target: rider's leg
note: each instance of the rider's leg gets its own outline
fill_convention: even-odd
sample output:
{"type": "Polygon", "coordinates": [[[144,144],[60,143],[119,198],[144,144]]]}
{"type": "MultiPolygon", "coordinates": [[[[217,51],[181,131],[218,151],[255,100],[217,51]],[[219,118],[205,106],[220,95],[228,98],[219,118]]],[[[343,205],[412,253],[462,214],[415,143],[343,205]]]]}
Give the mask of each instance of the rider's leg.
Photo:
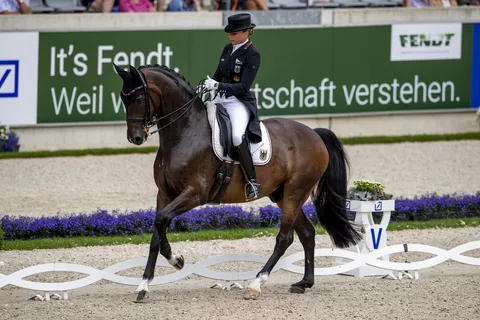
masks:
{"type": "Polygon", "coordinates": [[[247,143],[244,137],[249,121],[250,113],[246,106],[234,97],[230,97],[224,106],[229,115],[232,125],[232,141],[237,150],[238,160],[241,165],[242,171],[245,177],[247,184],[246,200],[249,201],[257,199],[259,194],[259,186],[256,181],[256,175],[255,168],[251,154],[247,143]]]}
{"type": "Polygon", "coordinates": [[[256,181],[256,173],[254,164],[252,158],[252,156],[245,138],[243,138],[241,144],[237,147],[237,151],[238,159],[241,164],[241,167],[244,175],[247,182],[246,189],[246,200],[249,201],[257,199],[259,196],[259,189],[260,185],[256,181]]]}

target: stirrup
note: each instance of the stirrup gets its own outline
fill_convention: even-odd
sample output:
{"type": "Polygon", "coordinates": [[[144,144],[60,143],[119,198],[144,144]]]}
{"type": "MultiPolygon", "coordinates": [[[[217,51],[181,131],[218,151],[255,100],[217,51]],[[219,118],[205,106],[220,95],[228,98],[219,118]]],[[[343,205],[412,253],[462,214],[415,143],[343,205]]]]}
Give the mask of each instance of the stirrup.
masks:
{"type": "Polygon", "coordinates": [[[259,184],[255,182],[247,181],[247,183],[245,186],[245,197],[247,202],[250,201],[255,200],[259,198],[259,190],[260,186],[259,184]]]}

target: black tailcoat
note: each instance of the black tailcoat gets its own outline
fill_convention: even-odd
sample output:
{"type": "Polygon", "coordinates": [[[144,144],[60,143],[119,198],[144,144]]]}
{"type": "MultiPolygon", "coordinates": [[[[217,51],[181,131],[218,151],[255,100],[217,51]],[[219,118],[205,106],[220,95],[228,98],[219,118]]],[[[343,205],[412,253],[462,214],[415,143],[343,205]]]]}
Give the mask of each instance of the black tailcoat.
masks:
{"type": "MultiPolygon", "coordinates": [[[[260,123],[257,108],[257,101],[255,95],[250,89],[260,66],[260,55],[257,49],[253,45],[249,40],[246,44],[236,50],[232,55],[233,46],[231,43],[226,45],[223,50],[215,73],[212,78],[219,82],[218,90],[218,94],[224,93],[226,97],[234,96],[245,105],[251,114],[246,134],[248,142],[256,143],[261,141],[261,134],[260,123]]],[[[235,119],[230,120],[235,122],[235,119]]]]}

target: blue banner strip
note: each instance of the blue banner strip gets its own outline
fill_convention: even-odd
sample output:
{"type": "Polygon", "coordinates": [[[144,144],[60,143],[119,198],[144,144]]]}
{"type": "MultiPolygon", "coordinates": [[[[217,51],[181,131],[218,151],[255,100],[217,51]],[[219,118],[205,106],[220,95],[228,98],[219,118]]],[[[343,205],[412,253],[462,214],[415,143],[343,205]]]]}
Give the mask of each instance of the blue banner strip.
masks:
{"type": "Polygon", "coordinates": [[[480,24],[474,24],[473,29],[473,45],[472,58],[471,95],[471,107],[476,108],[480,107],[480,24]]]}

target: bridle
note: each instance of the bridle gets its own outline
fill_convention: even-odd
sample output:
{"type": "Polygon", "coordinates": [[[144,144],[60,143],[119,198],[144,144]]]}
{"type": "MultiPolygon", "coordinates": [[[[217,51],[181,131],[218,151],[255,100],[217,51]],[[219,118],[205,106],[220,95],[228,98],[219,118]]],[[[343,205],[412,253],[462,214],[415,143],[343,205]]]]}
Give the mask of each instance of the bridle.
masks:
{"type": "MultiPolygon", "coordinates": [[[[169,126],[186,114],[193,105],[196,99],[206,92],[205,88],[202,88],[194,97],[189,100],[179,108],[159,118],[157,113],[161,106],[164,105],[162,93],[160,96],[160,103],[157,109],[155,108],[155,104],[149,90],[147,82],[145,80],[144,75],[139,69],[139,72],[142,83],[141,85],[126,93],[121,90],[122,100],[140,90],[143,90],[144,97],[145,101],[144,102],[145,111],[143,117],[133,116],[127,116],[126,120],[127,123],[142,122],[144,130],[147,136],[154,134],[169,126]],[[162,121],[182,110],[184,110],[179,116],[166,124],[151,132],[150,129],[162,121]],[[154,114],[150,116],[150,109],[149,100],[154,107],[154,114]]],[[[199,83],[203,81],[202,79],[199,83]]]]}

